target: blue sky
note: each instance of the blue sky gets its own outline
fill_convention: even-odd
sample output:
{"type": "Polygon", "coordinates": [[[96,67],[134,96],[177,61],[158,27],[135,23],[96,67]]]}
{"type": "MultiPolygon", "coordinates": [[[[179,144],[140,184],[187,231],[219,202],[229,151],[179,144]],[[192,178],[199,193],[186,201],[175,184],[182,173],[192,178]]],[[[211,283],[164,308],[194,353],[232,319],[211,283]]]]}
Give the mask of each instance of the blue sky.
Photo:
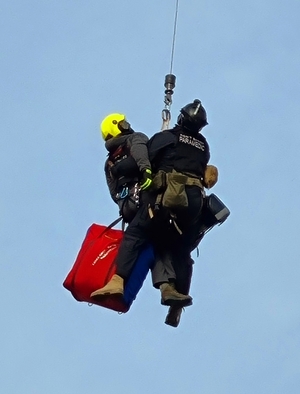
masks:
{"type": "Polygon", "coordinates": [[[219,167],[219,181],[213,190],[232,211],[226,223],[207,234],[200,247],[200,257],[194,254],[195,264],[191,292],[195,305],[187,308],[177,329],[164,325],[167,308],[160,305],[159,292],[152,288],[150,277],[146,281],[130,311],[123,315],[98,307],[76,302],[61,284],[73,263],[87,229],[93,223],[109,224],[118,216],[117,207],[110,199],[103,175],[103,165],[106,154],[99,132],[99,121],[110,112],[124,112],[134,128],[150,136],[160,130],[164,91],[164,76],[169,72],[175,0],[32,1],[11,0],[0,5],[1,95],[1,151],[0,162],[1,184],[0,204],[1,214],[1,368],[0,391],[6,394],[98,393],[113,394],[122,392],[131,394],[169,392],[176,394],[296,394],[300,393],[299,235],[299,121],[300,95],[299,2],[278,0],[208,1],[180,0],[173,72],[177,77],[172,108],[173,124],[181,107],[195,98],[200,98],[208,113],[209,126],[203,131],[211,146],[211,162],[219,167]]]}

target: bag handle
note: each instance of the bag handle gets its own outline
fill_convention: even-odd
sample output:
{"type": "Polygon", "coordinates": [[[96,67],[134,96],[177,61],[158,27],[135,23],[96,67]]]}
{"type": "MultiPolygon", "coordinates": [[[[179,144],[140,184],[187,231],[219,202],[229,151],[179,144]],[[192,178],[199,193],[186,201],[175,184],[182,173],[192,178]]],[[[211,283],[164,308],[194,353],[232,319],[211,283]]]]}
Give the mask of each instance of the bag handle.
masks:
{"type": "MultiPolygon", "coordinates": [[[[112,228],[122,220],[123,218],[124,217],[120,216],[105,228],[98,237],[100,237],[106,232],[110,229],[112,228]]],[[[122,232],[124,232],[125,227],[125,223],[123,220],[122,225],[122,232]]]]}
{"type": "Polygon", "coordinates": [[[118,223],[122,220],[122,216],[120,216],[115,220],[109,225],[108,225],[104,231],[112,228],[118,223]]]}

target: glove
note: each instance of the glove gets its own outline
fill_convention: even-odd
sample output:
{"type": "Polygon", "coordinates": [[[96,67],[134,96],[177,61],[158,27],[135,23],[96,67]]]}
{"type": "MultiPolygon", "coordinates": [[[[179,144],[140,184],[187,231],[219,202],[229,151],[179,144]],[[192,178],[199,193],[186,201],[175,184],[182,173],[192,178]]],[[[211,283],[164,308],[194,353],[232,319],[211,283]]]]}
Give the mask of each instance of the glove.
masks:
{"type": "Polygon", "coordinates": [[[204,186],[208,189],[212,188],[217,182],[218,180],[218,168],[213,165],[207,165],[204,176],[204,186]]]}
{"type": "Polygon", "coordinates": [[[149,169],[147,169],[143,171],[142,178],[140,184],[141,190],[145,190],[149,188],[152,183],[152,171],[149,169]]]}

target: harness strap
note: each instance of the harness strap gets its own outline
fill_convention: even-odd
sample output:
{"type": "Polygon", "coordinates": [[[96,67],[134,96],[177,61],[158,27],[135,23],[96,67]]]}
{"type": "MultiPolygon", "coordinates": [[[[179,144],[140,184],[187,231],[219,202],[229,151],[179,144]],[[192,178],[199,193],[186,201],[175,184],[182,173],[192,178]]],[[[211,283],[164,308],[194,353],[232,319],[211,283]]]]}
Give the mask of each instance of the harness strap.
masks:
{"type": "Polygon", "coordinates": [[[157,211],[159,210],[162,200],[163,196],[163,192],[161,192],[157,195],[154,207],[154,210],[157,211]]]}
{"type": "Polygon", "coordinates": [[[201,188],[203,188],[203,185],[201,181],[200,180],[200,179],[195,178],[187,177],[187,179],[185,183],[183,184],[190,186],[197,186],[201,188]]]}
{"type": "Polygon", "coordinates": [[[170,214],[170,215],[172,219],[171,219],[173,224],[175,228],[178,232],[181,236],[183,232],[182,231],[179,227],[175,219],[176,217],[176,215],[170,214]]]}

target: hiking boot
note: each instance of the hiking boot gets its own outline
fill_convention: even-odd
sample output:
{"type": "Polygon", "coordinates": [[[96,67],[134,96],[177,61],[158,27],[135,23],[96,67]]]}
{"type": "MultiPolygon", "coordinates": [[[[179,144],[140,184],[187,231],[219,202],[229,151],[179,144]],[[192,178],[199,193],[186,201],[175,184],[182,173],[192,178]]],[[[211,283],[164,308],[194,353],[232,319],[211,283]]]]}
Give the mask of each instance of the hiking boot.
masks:
{"type": "Polygon", "coordinates": [[[179,325],[180,319],[183,309],[182,307],[170,306],[172,307],[169,307],[168,313],[165,320],[165,324],[169,325],[173,327],[177,327],[179,325]]]}
{"type": "Polygon", "coordinates": [[[100,299],[109,295],[116,295],[123,296],[124,290],[124,280],[120,276],[115,274],[111,279],[104,287],[93,292],[90,296],[91,298],[100,299]]]}
{"type": "Polygon", "coordinates": [[[174,284],[170,283],[165,283],[160,286],[161,294],[161,304],[163,305],[172,306],[183,307],[188,306],[192,304],[192,297],[179,293],[175,288],[174,284]]]}

